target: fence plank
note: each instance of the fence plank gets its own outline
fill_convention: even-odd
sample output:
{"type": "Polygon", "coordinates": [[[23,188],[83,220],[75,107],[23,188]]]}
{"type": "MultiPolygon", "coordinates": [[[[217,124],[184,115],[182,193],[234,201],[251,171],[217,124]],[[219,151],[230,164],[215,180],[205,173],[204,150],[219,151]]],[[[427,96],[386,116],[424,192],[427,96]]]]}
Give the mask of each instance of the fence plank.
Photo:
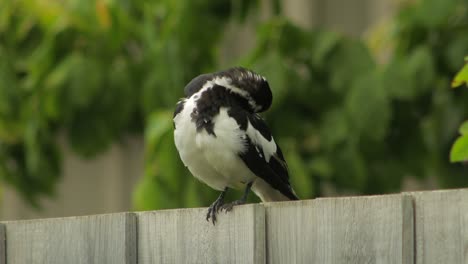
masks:
{"type": "Polygon", "coordinates": [[[447,263],[467,263],[468,259],[466,255],[468,246],[468,189],[462,190],[437,191],[425,192],[417,192],[409,193],[415,198],[415,223],[416,245],[416,264],[447,263]]]}
{"type": "Polygon", "coordinates": [[[229,214],[221,213],[215,226],[205,220],[207,208],[168,210],[138,213],[138,223],[138,260],[138,264],[155,263],[265,263],[265,216],[263,206],[256,204],[235,207],[229,214]]]}
{"type": "Polygon", "coordinates": [[[388,195],[386,196],[343,198],[327,198],[297,202],[274,203],[266,204],[267,240],[267,263],[413,263],[413,213],[411,197],[402,195],[388,195]]]}
{"type": "Polygon", "coordinates": [[[0,264],[6,264],[6,241],[5,232],[5,228],[4,224],[0,224],[0,264]]]}
{"type": "Polygon", "coordinates": [[[23,264],[46,263],[50,264],[77,263],[115,263],[136,264],[136,215],[131,213],[114,214],[63,218],[6,222],[7,252],[7,264],[23,264]]]}

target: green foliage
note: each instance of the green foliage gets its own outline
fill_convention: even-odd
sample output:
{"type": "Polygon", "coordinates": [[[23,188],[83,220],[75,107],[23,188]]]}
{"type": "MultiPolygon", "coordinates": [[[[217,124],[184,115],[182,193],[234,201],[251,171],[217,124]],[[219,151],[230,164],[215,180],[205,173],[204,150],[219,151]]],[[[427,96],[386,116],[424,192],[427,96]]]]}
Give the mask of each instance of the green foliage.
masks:
{"type": "Polygon", "coordinates": [[[465,121],[461,126],[459,130],[461,136],[457,138],[451,150],[450,157],[451,162],[467,161],[468,159],[468,121],[465,121]]]}
{"type": "Polygon", "coordinates": [[[465,62],[466,62],[463,68],[459,71],[455,77],[452,82],[452,87],[455,88],[456,88],[464,84],[466,84],[468,87],[468,57],[465,57],[465,62]]]}
{"type": "MultiPolygon", "coordinates": [[[[60,173],[60,154],[56,141],[57,135],[64,135],[75,151],[89,158],[129,133],[145,134],[145,172],[134,194],[135,208],[140,209],[166,208],[207,205],[217,194],[194,179],[180,161],[173,143],[172,111],[187,82],[200,73],[219,70],[219,54],[221,38],[229,23],[242,23],[249,13],[256,15],[257,1],[204,0],[186,1],[122,1],[118,0],[54,1],[19,1],[7,0],[0,3],[0,178],[12,185],[32,203],[41,195],[52,194],[60,173]]],[[[273,107],[266,113],[266,118],[288,161],[292,183],[301,198],[320,196],[325,186],[334,188],[338,192],[379,193],[397,191],[406,176],[422,178],[436,175],[444,188],[467,185],[466,169],[446,160],[452,140],[457,136],[457,126],[468,113],[467,94],[446,89],[451,78],[461,66],[459,59],[466,54],[468,45],[468,2],[460,0],[423,0],[402,6],[394,22],[393,54],[387,64],[376,63],[365,42],[321,29],[308,31],[294,25],[283,16],[280,1],[273,1],[273,18],[255,25],[258,29],[256,46],[236,62],[267,76],[274,95],[273,107]]]]}
{"type": "MultiPolygon", "coordinates": [[[[450,154],[450,158],[451,162],[468,161],[468,121],[465,121],[459,129],[461,136],[457,138],[457,139],[452,147],[450,154]]],[[[456,88],[464,84],[468,85],[468,57],[465,57],[465,61],[467,62],[461,70],[456,75],[452,82],[452,88],[456,88]]]]}
{"type": "MultiPolygon", "coordinates": [[[[193,76],[205,71],[213,70],[220,38],[224,28],[231,18],[242,20],[250,9],[256,5],[256,1],[205,0],[189,1],[137,1],[133,2],[93,0],[79,1],[19,1],[7,0],[0,3],[0,178],[13,185],[33,205],[40,194],[53,194],[54,186],[60,174],[60,154],[56,141],[57,135],[63,135],[76,152],[86,157],[92,157],[129,133],[143,134],[145,127],[152,127],[153,112],[171,108],[182,94],[182,88],[193,76]]],[[[150,162],[157,153],[173,154],[174,158],[161,158],[161,162],[172,165],[170,159],[178,158],[171,145],[167,143],[160,146],[168,153],[152,149],[147,151],[150,162]]],[[[182,175],[180,162],[166,175],[182,175]]],[[[167,132],[164,141],[172,142],[167,132]]],[[[174,202],[166,206],[182,206],[174,202]]]]}

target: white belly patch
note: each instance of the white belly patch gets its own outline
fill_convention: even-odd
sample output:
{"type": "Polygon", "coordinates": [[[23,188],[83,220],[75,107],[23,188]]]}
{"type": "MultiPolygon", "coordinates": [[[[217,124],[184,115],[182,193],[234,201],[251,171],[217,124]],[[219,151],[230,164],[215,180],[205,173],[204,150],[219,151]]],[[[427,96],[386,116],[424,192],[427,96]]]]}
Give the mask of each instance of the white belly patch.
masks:
{"type": "Polygon", "coordinates": [[[174,119],[176,128],[174,134],[175,144],[182,160],[185,165],[194,176],[211,187],[218,190],[223,190],[225,187],[241,189],[247,183],[255,179],[255,175],[251,172],[237,154],[245,151],[244,138],[244,131],[240,130],[236,121],[232,118],[228,116],[226,108],[220,108],[219,114],[214,117],[212,121],[214,125],[213,130],[215,135],[208,134],[206,130],[196,131],[196,126],[191,120],[191,114],[195,105],[194,99],[188,99],[185,104],[184,108],[174,119]]]}

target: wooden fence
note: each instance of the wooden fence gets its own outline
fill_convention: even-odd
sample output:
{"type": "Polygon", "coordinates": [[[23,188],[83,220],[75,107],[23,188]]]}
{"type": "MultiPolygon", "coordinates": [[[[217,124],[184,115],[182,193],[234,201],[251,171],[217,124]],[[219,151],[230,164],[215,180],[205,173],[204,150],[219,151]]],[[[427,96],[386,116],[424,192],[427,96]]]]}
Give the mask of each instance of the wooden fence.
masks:
{"type": "Polygon", "coordinates": [[[335,198],[323,198],[293,202],[254,204],[237,207],[230,213],[220,215],[216,227],[205,221],[206,208],[168,210],[35,220],[3,222],[0,226],[0,263],[17,264],[54,263],[142,263],[308,263],[468,263],[468,189],[406,193],[390,195],[335,198]]]}

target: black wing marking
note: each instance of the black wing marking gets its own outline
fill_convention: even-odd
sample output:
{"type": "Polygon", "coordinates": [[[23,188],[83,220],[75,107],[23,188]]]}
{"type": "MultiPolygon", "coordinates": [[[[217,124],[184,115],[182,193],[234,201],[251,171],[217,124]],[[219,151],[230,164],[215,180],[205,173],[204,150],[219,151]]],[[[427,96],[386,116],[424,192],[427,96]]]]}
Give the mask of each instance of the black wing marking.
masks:
{"type": "Polygon", "coordinates": [[[202,88],[204,84],[213,79],[213,74],[203,74],[198,76],[193,79],[185,86],[184,91],[185,96],[188,98],[197,92],[202,88]]]}
{"type": "Polygon", "coordinates": [[[280,159],[272,157],[268,163],[264,158],[263,155],[260,151],[262,151],[259,146],[253,144],[249,137],[247,137],[247,152],[239,154],[240,157],[251,171],[285,196],[292,200],[298,200],[298,198],[293,192],[289,182],[289,178],[287,168],[284,161],[280,159]]]}
{"type": "Polygon", "coordinates": [[[252,125],[256,130],[260,132],[260,133],[266,140],[270,141],[272,138],[272,136],[270,130],[264,121],[259,115],[255,114],[250,114],[249,116],[248,114],[248,119],[252,125]]]}
{"type": "MultiPolygon", "coordinates": [[[[262,146],[253,142],[249,135],[246,134],[246,142],[245,142],[247,149],[244,153],[239,154],[240,157],[251,171],[291,200],[298,200],[298,197],[293,192],[289,182],[289,174],[287,165],[281,150],[275,142],[276,148],[276,152],[272,155],[268,161],[265,158],[265,152],[262,146]]],[[[244,115],[249,122],[263,137],[269,141],[272,141],[272,136],[265,122],[257,115],[252,115],[248,114],[244,115]]],[[[243,120],[237,116],[239,124],[242,130],[245,125],[246,120],[243,120]]]]}
{"type": "Polygon", "coordinates": [[[178,114],[183,110],[185,103],[185,99],[181,100],[176,104],[175,112],[174,110],[173,118],[174,117],[178,115],[176,114],[178,114]]]}
{"type": "MultiPolygon", "coordinates": [[[[183,100],[181,100],[177,103],[176,108],[173,115],[173,119],[181,112],[182,112],[183,109],[185,104],[185,99],[183,100]]],[[[173,125],[174,129],[176,128],[175,123],[173,120],[173,125]]]]}

